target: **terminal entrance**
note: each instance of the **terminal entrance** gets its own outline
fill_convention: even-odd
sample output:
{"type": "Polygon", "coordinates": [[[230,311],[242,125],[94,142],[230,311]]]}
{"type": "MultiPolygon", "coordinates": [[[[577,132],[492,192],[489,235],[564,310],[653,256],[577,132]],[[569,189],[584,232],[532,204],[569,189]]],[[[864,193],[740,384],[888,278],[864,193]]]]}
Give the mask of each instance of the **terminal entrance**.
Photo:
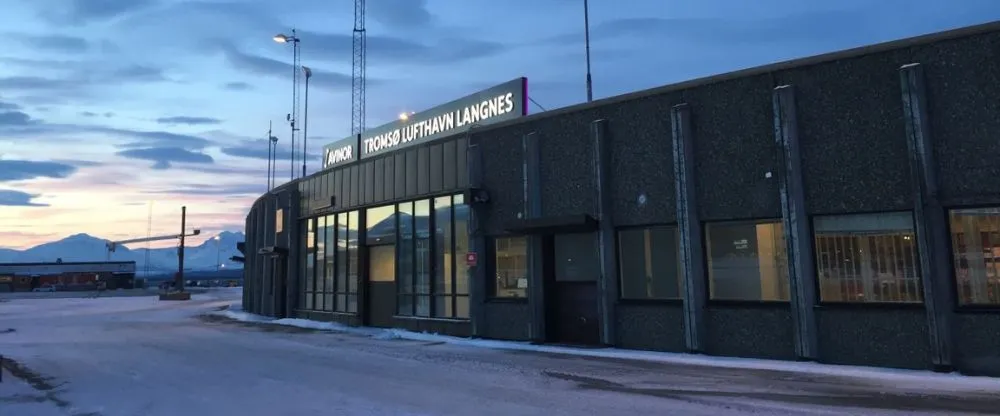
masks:
{"type": "Polygon", "coordinates": [[[391,244],[375,245],[368,247],[368,285],[366,307],[368,312],[364,315],[367,319],[366,325],[374,327],[391,327],[393,323],[393,317],[395,313],[396,298],[395,275],[396,266],[395,261],[395,245],[391,244]]]}
{"type": "Polygon", "coordinates": [[[543,262],[545,291],[546,319],[546,337],[548,342],[581,345],[600,345],[600,331],[598,282],[601,271],[598,254],[596,233],[551,234],[543,239],[543,262]]]}

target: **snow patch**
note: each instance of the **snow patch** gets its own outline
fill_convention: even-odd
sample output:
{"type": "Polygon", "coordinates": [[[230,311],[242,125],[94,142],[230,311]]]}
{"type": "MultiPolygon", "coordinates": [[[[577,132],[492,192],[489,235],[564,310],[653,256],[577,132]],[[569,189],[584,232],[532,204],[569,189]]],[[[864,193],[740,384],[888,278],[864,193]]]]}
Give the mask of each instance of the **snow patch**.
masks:
{"type": "Polygon", "coordinates": [[[352,327],[337,323],[323,322],[292,318],[276,319],[245,312],[235,303],[230,309],[217,313],[238,321],[264,323],[361,335],[380,340],[407,340],[444,343],[463,346],[507,350],[528,351],[599,358],[623,359],[698,366],[753,370],[766,370],[826,376],[835,376],[862,379],[896,385],[906,383],[921,387],[931,387],[940,391],[995,391],[1000,388],[1000,378],[968,376],[957,373],[936,373],[927,371],[823,364],[819,363],[709,356],[704,355],[617,349],[619,348],[587,349],[533,344],[525,342],[505,341],[457,337],[425,332],[416,332],[398,328],[384,329],[365,327],[352,327]]]}

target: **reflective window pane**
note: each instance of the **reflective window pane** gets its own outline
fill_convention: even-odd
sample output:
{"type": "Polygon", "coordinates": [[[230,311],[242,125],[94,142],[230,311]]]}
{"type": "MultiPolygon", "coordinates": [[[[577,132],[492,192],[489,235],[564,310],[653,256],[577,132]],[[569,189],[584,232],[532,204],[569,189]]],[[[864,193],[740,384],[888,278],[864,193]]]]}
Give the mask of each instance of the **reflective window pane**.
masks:
{"type": "Polygon", "coordinates": [[[326,226],[326,221],[325,217],[320,217],[316,219],[316,237],[315,241],[316,245],[315,254],[315,290],[316,294],[314,302],[314,310],[324,310],[325,308],[323,293],[326,291],[325,282],[325,248],[326,226]]]}
{"type": "MultiPolygon", "coordinates": [[[[451,197],[440,197],[433,200],[434,220],[434,240],[435,268],[433,282],[433,289],[435,294],[453,294],[453,285],[454,257],[452,231],[453,233],[451,197]]],[[[444,316],[442,311],[438,311],[435,315],[444,316]]]]}
{"type": "Polygon", "coordinates": [[[367,240],[369,245],[387,244],[394,242],[396,225],[395,216],[395,206],[390,205],[368,209],[366,213],[366,222],[367,240]]]}
{"type": "Polygon", "coordinates": [[[413,275],[414,271],[413,264],[413,257],[414,239],[413,230],[414,214],[412,201],[398,205],[398,215],[399,239],[397,245],[397,266],[398,270],[397,279],[397,292],[402,294],[413,293],[413,275]]]}
{"type": "Polygon", "coordinates": [[[346,298],[344,294],[347,292],[348,268],[348,246],[347,235],[348,213],[337,214],[336,234],[337,234],[336,279],[335,290],[337,294],[335,303],[336,311],[342,312],[346,312],[346,298]]]}
{"type": "Polygon", "coordinates": [[[358,211],[351,211],[348,216],[347,223],[348,260],[348,293],[357,293],[358,289],[359,269],[358,258],[359,260],[359,247],[358,243],[359,233],[359,224],[358,211]]]}
{"type": "Polygon", "coordinates": [[[468,285],[469,279],[469,268],[465,256],[470,251],[469,244],[468,226],[469,216],[469,207],[465,204],[463,195],[459,194],[454,196],[453,208],[454,212],[455,245],[454,266],[456,270],[455,276],[456,286],[455,292],[459,294],[469,294],[469,289],[468,285]]]}
{"type": "Polygon", "coordinates": [[[335,293],[335,278],[336,274],[335,263],[337,242],[336,229],[336,215],[330,215],[325,217],[326,219],[324,259],[325,259],[324,272],[324,286],[326,295],[324,295],[324,311],[335,311],[333,293],[335,293]]]}
{"type": "Polygon", "coordinates": [[[959,304],[964,305],[976,305],[995,306],[1000,305],[1000,208],[955,209],[949,211],[953,261],[959,304]]]}
{"type": "Polygon", "coordinates": [[[415,231],[416,237],[415,241],[416,249],[414,266],[416,275],[415,293],[420,294],[430,294],[431,284],[431,276],[430,259],[431,251],[430,218],[431,213],[430,200],[422,200],[414,202],[414,209],[415,231]]]}
{"type": "Polygon", "coordinates": [[[775,221],[706,224],[706,246],[707,250],[710,298],[720,300],[766,301],[789,301],[789,285],[787,269],[787,253],[781,222],[775,221]]]}
{"type": "Polygon", "coordinates": [[[912,214],[908,212],[886,213],[814,217],[813,223],[816,266],[821,302],[905,302],[918,303],[922,301],[920,274],[912,214]]]}
{"type": "Polygon", "coordinates": [[[493,296],[501,298],[526,298],[526,293],[529,282],[527,265],[528,248],[527,237],[521,236],[501,237],[495,239],[495,280],[493,296]]]}
{"type": "Polygon", "coordinates": [[[620,273],[621,298],[626,299],[680,299],[682,291],[681,267],[679,259],[679,234],[675,226],[656,226],[652,227],[622,230],[618,232],[618,257],[620,273]]]}
{"type": "Polygon", "coordinates": [[[305,276],[305,292],[306,292],[304,309],[311,310],[314,308],[315,274],[315,231],[316,233],[315,219],[308,219],[307,224],[306,263],[305,276]]]}

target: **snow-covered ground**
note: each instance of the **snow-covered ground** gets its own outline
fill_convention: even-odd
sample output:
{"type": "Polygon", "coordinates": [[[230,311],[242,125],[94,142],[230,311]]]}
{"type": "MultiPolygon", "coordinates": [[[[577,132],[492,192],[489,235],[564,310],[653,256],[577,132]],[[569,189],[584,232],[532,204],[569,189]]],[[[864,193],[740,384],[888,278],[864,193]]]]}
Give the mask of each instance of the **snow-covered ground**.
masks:
{"type": "Polygon", "coordinates": [[[0,415],[231,415],[601,415],[634,414],[679,415],[803,414],[820,415],[1000,414],[1000,380],[928,373],[612,350],[587,350],[457,338],[395,330],[359,329],[299,320],[276,321],[239,312],[239,288],[210,290],[188,302],[160,302],[155,297],[16,299],[0,303],[0,353],[11,358],[20,380],[7,371],[0,386],[0,415]],[[232,310],[212,312],[235,302],[232,310]]]}

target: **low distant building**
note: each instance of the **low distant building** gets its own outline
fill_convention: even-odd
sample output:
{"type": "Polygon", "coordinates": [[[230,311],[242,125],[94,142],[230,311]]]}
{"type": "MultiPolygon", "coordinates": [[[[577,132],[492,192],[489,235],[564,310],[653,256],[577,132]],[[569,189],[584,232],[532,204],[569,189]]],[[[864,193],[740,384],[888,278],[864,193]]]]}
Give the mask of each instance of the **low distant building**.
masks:
{"type": "Polygon", "coordinates": [[[65,262],[43,263],[0,263],[0,292],[29,291],[42,287],[53,287],[57,290],[94,290],[103,286],[107,289],[134,288],[136,265],[135,261],[123,261],[121,262],[65,262]]]}

